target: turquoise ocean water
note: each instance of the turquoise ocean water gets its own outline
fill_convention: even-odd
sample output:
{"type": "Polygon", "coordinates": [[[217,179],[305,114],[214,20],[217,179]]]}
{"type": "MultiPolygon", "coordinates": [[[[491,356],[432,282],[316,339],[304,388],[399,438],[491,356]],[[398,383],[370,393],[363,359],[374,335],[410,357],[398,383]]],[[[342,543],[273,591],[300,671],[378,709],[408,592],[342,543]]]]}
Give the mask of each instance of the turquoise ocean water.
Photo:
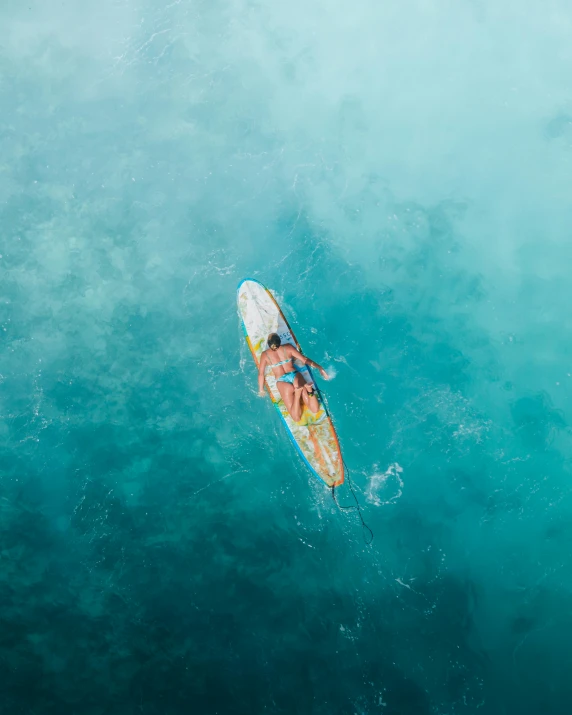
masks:
{"type": "MultiPolygon", "coordinates": [[[[572,250],[572,13],[569,0],[397,0],[261,2],[257,0],[26,0],[0,4],[0,714],[4,715],[333,715],[561,715],[572,712],[571,436],[572,344],[570,311],[572,250]],[[235,302],[236,284],[248,275],[273,288],[305,351],[337,376],[325,387],[358,498],[376,539],[366,547],[356,514],[337,511],[328,491],[300,463],[269,401],[257,399],[255,371],[242,337],[235,302]]],[[[351,503],[343,486],[339,502],[351,503]]]]}

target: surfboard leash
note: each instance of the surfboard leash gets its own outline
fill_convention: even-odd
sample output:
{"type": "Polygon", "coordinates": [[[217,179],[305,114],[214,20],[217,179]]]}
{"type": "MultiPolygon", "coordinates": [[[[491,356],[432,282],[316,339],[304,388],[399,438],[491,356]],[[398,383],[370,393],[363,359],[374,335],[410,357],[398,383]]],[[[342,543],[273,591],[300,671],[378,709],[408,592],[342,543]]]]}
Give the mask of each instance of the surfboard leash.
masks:
{"type": "MultiPolygon", "coordinates": [[[[337,507],[341,510],[356,510],[361,522],[364,541],[368,546],[372,543],[374,536],[372,531],[365,521],[362,514],[361,506],[355,493],[349,470],[342,455],[342,462],[348,482],[349,488],[355,501],[355,505],[341,505],[338,501],[335,492],[335,486],[331,487],[332,498],[337,507]],[[369,541],[366,537],[366,530],[370,535],[369,541]]],[[[326,412],[333,425],[334,421],[328,407],[328,406],[323,392],[314,379],[314,385],[324,406],[326,412]]]]}
{"type": "Polygon", "coordinates": [[[349,476],[349,472],[346,465],[344,464],[346,470],[348,474],[348,484],[351,492],[356,503],[356,505],[341,505],[337,500],[335,493],[335,487],[331,486],[332,497],[337,507],[342,510],[356,510],[360,519],[362,527],[364,541],[368,546],[372,543],[374,536],[372,530],[365,522],[362,514],[361,507],[355,493],[349,476]],[[366,531],[369,532],[370,537],[368,541],[365,535],[366,531]]]}

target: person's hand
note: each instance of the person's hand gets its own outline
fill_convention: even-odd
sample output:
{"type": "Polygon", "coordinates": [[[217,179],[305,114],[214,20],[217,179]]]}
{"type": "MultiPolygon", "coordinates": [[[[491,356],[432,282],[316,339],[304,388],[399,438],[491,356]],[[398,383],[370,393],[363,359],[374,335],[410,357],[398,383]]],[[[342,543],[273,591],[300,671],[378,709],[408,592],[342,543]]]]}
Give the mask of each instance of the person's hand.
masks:
{"type": "Polygon", "coordinates": [[[266,396],[266,394],[264,390],[260,390],[258,393],[258,397],[262,397],[262,398],[266,396]]]}
{"type": "Polygon", "coordinates": [[[329,376],[327,372],[322,368],[320,372],[323,379],[328,380],[329,380],[329,376]]]}

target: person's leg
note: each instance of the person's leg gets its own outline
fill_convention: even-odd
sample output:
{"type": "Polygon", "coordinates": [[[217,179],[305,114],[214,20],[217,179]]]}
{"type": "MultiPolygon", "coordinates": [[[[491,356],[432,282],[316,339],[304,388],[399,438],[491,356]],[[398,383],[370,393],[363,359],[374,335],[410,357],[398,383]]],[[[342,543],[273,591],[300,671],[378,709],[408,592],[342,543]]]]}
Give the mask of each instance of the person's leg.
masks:
{"type": "Polygon", "coordinates": [[[301,394],[304,389],[304,382],[300,375],[297,374],[294,379],[293,383],[277,380],[276,384],[285,405],[292,418],[296,422],[300,420],[302,412],[301,394]]]}
{"type": "Polygon", "coordinates": [[[291,413],[292,405],[294,398],[294,385],[287,382],[277,381],[276,384],[277,388],[288,411],[291,413]]]}
{"type": "Polygon", "coordinates": [[[292,418],[296,423],[301,419],[302,413],[302,408],[301,393],[305,392],[304,388],[303,386],[299,387],[294,386],[294,396],[293,400],[292,407],[289,411],[292,418]]]}
{"type": "Polygon", "coordinates": [[[294,397],[291,411],[289,410],[291,415],[295,421],[299,421],[301,417],[304,405],[308,406],[313,412],[317,412],[319,408],[315,410],[311,408],[316,406],[317,402],[315,398],[310,398],[308,394],[308,386],[302,375],[298,373],[295,377],[294,382],[294,397]]]}
{"type": "Polygon", "coordinates": [[[305,383],[305,388],[302,394],[302,397],[305,404],[312,413],[315,414],[319,411],[320,407],[319,402],[317,398],[317,392],[314,385],[309,383],[305,383]],[[312,395],[309,394],[313,391],[312,395]]]}

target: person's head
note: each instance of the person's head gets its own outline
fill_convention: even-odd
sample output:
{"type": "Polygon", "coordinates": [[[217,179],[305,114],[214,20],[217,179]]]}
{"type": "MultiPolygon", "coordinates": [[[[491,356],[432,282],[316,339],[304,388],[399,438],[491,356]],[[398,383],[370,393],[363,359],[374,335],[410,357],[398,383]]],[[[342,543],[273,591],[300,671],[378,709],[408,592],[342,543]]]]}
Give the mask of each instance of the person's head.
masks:
{"type": "Polygon", "coordinates": [[[278,349],[279,348],[281,344],[281,340],[278,334],[274,333],[273,333],[268,336],[267,342],[269,348],[274,351],[278,349]]]}

